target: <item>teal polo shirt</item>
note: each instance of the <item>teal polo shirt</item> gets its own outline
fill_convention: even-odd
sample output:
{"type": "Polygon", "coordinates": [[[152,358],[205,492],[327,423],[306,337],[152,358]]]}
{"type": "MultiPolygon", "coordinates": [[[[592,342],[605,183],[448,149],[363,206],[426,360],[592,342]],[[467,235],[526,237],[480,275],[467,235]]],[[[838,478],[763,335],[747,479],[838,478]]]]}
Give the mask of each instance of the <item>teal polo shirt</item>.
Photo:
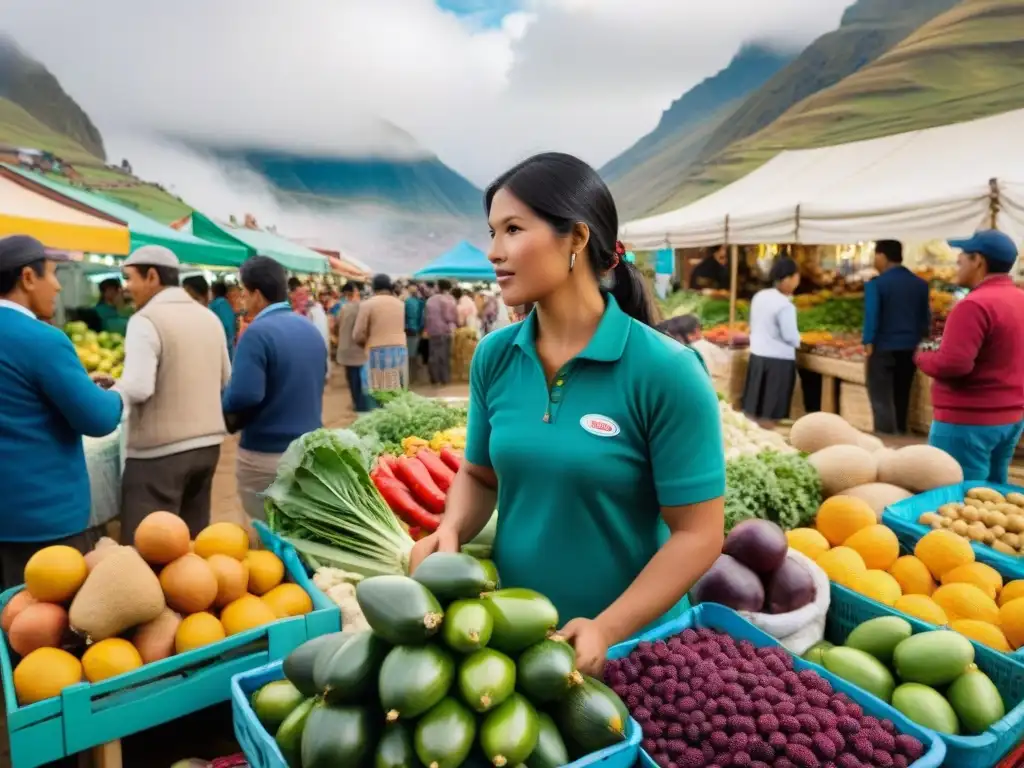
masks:
{"type": "Polygon", "coordinates": [[[473,464],[494,469],[498,480],[498,523],[493,554],[503,586],[527,587],[551,598],[563,624],[576,617],[595,618],[625,592],[669,535],[659,508],[693,504],[724,495],[725,465],[719,408],[710,377],[697,353],[625,314],[610,295],[602,320],[587,347],[560,370],[549,386],[535,347],[536,315],[483,337],[472,359],[466,459],[473,464]]]}

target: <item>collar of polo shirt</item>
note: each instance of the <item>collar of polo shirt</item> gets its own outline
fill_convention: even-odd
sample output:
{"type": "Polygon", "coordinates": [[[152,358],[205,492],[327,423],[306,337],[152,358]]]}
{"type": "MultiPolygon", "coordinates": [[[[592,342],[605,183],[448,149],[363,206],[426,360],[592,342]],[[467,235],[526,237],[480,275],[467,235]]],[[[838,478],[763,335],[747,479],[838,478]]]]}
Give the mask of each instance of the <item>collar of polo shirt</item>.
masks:
{"type": "MultiPolygon", "coordinates": [[[[622,311],[613,296],[606,295],[606,309],[591,340],[576,358],[602,362],[615,362],[622,358],[631,326],[631,318],[622,311]]],[[[535,309],[522,322],[513,344],[536,359],[535,341],[537,332],[535,309]]]]}

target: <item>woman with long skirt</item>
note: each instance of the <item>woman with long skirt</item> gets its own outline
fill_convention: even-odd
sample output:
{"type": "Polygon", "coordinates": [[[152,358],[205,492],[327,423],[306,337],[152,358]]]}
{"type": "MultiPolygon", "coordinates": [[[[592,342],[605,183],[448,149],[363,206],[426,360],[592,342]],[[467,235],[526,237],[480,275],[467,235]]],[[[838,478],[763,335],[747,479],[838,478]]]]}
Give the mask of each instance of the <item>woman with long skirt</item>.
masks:
{"type": "Polygon", "coordinates": [[[774,422],[788,417],[796,379],[796,351],[801,344],[797,324],[796,309],[792,302],[792,296],[800,282],[799,266],[790,258],[781,258],[772,267],[769,277],[773,287],[757,292],[752,301],[750,311],[750,356],[743,398],[743,409],[746,414],[761,422],[774,422]]]}

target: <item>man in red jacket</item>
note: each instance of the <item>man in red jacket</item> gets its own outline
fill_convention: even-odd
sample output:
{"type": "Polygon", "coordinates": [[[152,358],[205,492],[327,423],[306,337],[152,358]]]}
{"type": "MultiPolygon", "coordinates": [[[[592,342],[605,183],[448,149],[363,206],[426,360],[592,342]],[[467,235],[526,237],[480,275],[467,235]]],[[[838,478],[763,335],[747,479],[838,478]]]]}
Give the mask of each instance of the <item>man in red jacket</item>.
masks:
{"type": "Polygon", "coordinates": [[[947,320],[939,350],[916,354],[917,367],[934,379],[932,390],[934,417],[928,442],[952,455],[962,466],[966,480],[1006,484],[1012,455],[1024,429],[1024,357],[1021,353],[1021,339],[1024,334],[1024,291],[1015,286],[1009,275],[1019,253],[1012,239],[997,230],[978,231],[971,239],[950,241],[950,245],[963,251],[958,258],[957,283],[971,292],[954,307],[947,320]]]}

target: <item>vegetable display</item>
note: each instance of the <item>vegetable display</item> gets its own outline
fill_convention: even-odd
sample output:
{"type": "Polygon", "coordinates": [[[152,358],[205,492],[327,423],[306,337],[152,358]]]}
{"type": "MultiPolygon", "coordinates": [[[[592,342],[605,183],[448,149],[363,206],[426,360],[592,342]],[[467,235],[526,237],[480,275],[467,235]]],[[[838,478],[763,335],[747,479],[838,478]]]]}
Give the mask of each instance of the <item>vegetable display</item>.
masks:
{"type": "Polygon", "coordinates": [[[968,490],[962,503],[955,502],[943,505],[934,512],[928,512],[921,515],[917,521],[934,529],[945,529],[979,544],[987,545],[1004,554],[1019,557],[1024,551],[1024,494],[1016,493],[1003,494],[991,488],[977,487],[968,490]]]}
{"type": "Polygon", "coordinates": [[[10,647],[20,658],[14,668],[13,683],[19,704],[28,705],[59,695],[64,688],[83,681],[95,683],[125,674],[146,664],[205,646],[241,632],[312,611],[312,599],[299,585],[284,582],[285,566],[271,551],[249,551],[248,533],[233,523],[215,523],[200,532],[193,543],[186,522],[169,512],[155,512],[143,519],[135,533],[134,548],[103,539],[86,557],[67,545],[44,547],[34,554],[25,567],[25,588],[6,603],[0,621],[10,647]]]}
{"type": "Polygon", "coordinates": [[[890,703],[909,719],[925,727],[947,735],[972,735],[982,733],[1004,717],[1007,709],[1000,693],[989,677],[974,664],[975,652],[971,643],[959,633],[947,630],[935,630],[913,634],[910,623],[894,615],[864,621],[850,633],[844,645],[811,651],[814,660],[836,675],[890,703]]]}
{"type": "Polygon", "coordinates": [[[754,455],[769,450],[784,454],[795,452],[782,435],[762,428],[755,422],[720,399],[719,406],[722,423],[725,446],[725,455],[727,460],[746,455],[754,455]]]}
{"type": "Polygon", "coordinates": [[[371,629],[360,633],[338,633],[317,638],[299,647],[283,663],[286,680],[269,683],[252,695],[252,706],[261,723],[274,737],[290,767],[305,768],[334,765],[445,768],[482,762],[500,768],[522,765],[551,768],[623,741],[629,717],[622,700],[602,683],[577,672],[573,647],[552,632],[559,622],[556,610],[544,596],[528,590],[494,590],[486,568],[468,554],[435,553],[424,560],[414,577],[380,576],[361,580],[356,597],[371,629]]]}
{"type": "Polygon", "coordinates": [[[377,447],[380,451],[398,455],[404,454],[403,440],[410,437],[416,437],[429,442],[436,434],[453,428],[466,426],[467,408],[420,396],[410,392],[404,392],[394,397],[384,406],[358,418],[352,425],[352,431],[362,437],[371,437],[378,443],[377,447]]]}
{"type": "Polygon", "coordinates": [[[725,526],[727,532],[744,520],[764,519],[775,523],[784,529],[798,527],[812,520],[821,500],[821,480],[816,470],[799,454],[768,451],[753,455],[741,456],[726,462],[725,526]]]}
{"type": "Polygon", "coordinates": [[[639,643],[629,656],[606,665],[605,677],[643,728],[643,748],[660,768],[743,765],[758,768],[770,766],[825,766],[893,768],[909,766],[924,753],[924,745],[912,736],[900,734],[892,722],[868,715],[846,695],[834,692],[830,683],[811,669],[795,672],[792,658],[782,647],[755,647],[752,643],[706,628],[685,630],[666,640],[639,643]]]}

